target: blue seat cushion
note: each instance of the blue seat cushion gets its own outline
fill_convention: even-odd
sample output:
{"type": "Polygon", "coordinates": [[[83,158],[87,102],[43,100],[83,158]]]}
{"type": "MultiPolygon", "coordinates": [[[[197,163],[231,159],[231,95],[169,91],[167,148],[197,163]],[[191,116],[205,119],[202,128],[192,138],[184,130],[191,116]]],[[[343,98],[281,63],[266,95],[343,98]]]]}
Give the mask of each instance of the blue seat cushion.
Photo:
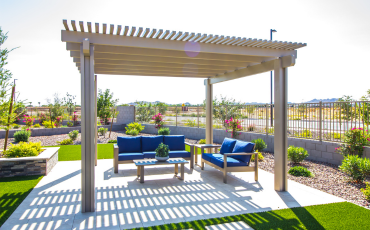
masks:
{"type": "Polygon", "coordinates": [[[138,137],[117,137],[117,144],[119,148],[119,153],[135,153],[142,152],[141,147],[141,136],[136,136],[138,137]]]}
{"type": "Polygon", "coordinates": [[[163,142],[163,136],[161,135],[157,136],[142,136],[142,143],[141,141],[142,147],[142,152],[146,152],[155,151],[161,142],[162,144],[163,142]]]}
{"type": "Polygon", "coordinates": [[[132,160],[140,159],[144,159],[144,155],[141,153],[119,153],[118,158],[119,161],[132,160]]]}
{"type": "Polygon", "coordinates": [[[213,154],[216,158],[216,155],[218,157],[222,157],[223,155],[222,154],[208,153],[203,153],[202,155],[202,159],[206,160],[207,161],[211,162],[211,158],[213,154]]]}
{"type": "Polygon", "coordinates": [[[227,138],[225,138],[221,146],[220,151],[221,154],[228,153],[232,153],[232,151],[235,145],[236,141],[235,139],[227,138]]]}
{"type": "MultiPolygon", "coordinates": [[[[232,153],[239,153],[243,152],[250,153],[252,152],[255,144],[250,142],[241,141],[237,140],[233,150],[232,153]]],[[[237,155],[233,156],[229,156],[231,157],[238,160],[249,163],[248,162],[250,161],[251,155],[237,155]]]]}
{"type": "MultiPolygon", "coordinates": [[[[237,159],[231,157],[227,157],[227,167],[233,167],[244,166],[248,166],[248,163],[243,162],[237,159]]],[[[212,163],[222,168],[224,168],[224,157],[223,155],[219,156],[213,156],[215,155],[214,153],[211,157],[211,163],[212,163]]]]}
{"type": "Polygon", "coordinates": [[[164,138],[164,144],[168,145],[170,150],[171,151],[175,151],[179,150],[184,151],[185,149],[185,139],[184,135],[165,135],[164,138]]]}
{"type": "Polygon", "coordinates": [[[156,152],[154,151],[146,151],[148,152],[143,152],[144,156],[144,158],[155,158],[155,156],[156,152]]]}
{"type": "Polygon", "coordinates": [[[190,152],[184,151],[169,151],[169,157],[172,158],[176,158],[189,157],[191,156],[190,152]]]}

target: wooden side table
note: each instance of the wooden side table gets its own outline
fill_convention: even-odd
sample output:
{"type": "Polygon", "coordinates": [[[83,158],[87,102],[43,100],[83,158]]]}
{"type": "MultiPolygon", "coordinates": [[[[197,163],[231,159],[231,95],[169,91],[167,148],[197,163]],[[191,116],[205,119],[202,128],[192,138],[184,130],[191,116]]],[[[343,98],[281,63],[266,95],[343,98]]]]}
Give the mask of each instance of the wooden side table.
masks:
{"type": "Polygon", "coordinates": [[[204,149],[214,149],[214,153],[217,153],[218,152],[218,148],[222,147],[220,146],[222,145],[212,144],[195,144],[194,147],[195,164],[196,165],[200,167],[201,166],[197,164],[198,162],[198,148],[202,149],[201,150],[201,156],[204,152],[204,149]]]}

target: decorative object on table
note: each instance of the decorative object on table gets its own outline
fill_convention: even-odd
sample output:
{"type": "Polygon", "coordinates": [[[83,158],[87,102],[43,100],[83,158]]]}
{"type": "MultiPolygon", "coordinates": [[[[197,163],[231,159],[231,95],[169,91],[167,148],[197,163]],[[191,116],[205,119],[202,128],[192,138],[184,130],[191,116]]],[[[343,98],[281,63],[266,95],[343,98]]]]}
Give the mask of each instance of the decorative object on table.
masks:
{"type": "Polygon", "coordinates": [[[162,143],[161,143],[155,151],[156,152],[155,157],[156,160],[161,161],[167,161],[169,158],[169,149],[168,145],[166,145],[162,143]]]}

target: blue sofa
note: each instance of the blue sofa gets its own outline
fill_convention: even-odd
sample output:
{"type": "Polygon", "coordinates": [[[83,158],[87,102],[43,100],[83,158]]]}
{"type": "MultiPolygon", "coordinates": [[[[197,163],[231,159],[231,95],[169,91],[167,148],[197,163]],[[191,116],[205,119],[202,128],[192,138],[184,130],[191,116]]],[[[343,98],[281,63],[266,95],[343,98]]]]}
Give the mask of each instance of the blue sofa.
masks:
{"type": "Polygon", "coordinates": [[[258,159],[257,155],[258,153],[254,151],[255,143],[247,142],[229,138],[225,138],[221,146],[219,153],[203,153],[201,161],[201,169],[204,170],[204,164],[207,164],[223,172],[224,176],[223,181],[227,184],[227,172],[244,172],[255,171],[255,180],[258,181],[258,159]],[[250,167],[251,156],[255,154],[255,165],[250,167]]]}
{"type": "Polygon", "coordinates": [[[118,164],[133,163],[133,160],[143,159],[150,158],[155,158],[155,150],[159,145],[161,143],[168,145],[170,150],[169,155],[170,158],[182,158],[190,160],[190,167],[194,169],[194,156],[193,145],[185,142],[185,138],[184,135],[160,135],[156,136],[146,136],[124,137],[117,137],[117,144],[114,145],[114,173],[118,173],[118,164]],[[190,146],[190,152],[185,150],[185,145],[190,146]]]}

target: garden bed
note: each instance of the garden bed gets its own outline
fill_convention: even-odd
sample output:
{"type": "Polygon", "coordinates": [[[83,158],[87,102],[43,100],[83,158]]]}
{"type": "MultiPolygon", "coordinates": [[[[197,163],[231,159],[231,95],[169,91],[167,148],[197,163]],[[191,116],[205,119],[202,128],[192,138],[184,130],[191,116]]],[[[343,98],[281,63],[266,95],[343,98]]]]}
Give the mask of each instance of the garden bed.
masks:
{"type": "MultiPolygon", "coordinates": [[[[339,170],[338,165],[311,160],[304,160],[301,165],[301,166],[305,167],[311,171],[315,176],[313,177],[298,177],[288,174],[288,179],[298,182],[305,185],[342,198],[350,202],[357,204],[366,208],[370,209],[370,202],[365,199],[360,189],[366,187],[365,183],[355,183],[349,182],[349,178],[343,172],[339,170]]],[[[265,158],[263,162],[259,161],[259,168],[269,172],[274,173],[274,153],[262,153],[265,158]]],[[[290,163],[288,163],[288,170],[293,166],[297,166],[290,163]]],[[[370,182],[369,178],[367,178],[366,182],[370,182]]]]}

